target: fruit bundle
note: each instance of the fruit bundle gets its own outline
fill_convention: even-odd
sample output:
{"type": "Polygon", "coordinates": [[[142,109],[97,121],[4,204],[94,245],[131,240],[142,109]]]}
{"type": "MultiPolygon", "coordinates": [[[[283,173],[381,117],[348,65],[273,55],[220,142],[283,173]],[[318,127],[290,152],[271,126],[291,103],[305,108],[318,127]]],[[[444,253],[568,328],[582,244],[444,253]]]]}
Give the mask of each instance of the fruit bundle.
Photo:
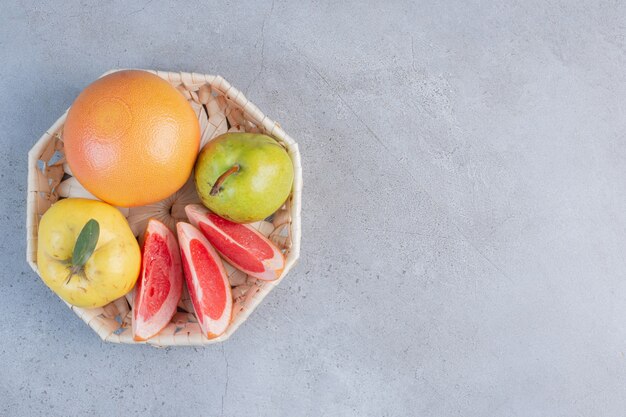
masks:
{"type": "Polygon", "coordinates": [[[299,217],[301,177],[297,144],[222,78],[192,74],[157,73],[133,70],[109,73],[90,85],[78,97],[69,110],[29,153],[29,262],[47,284],[107,341],[164,345],[206,344],[227,338],[293,265],[299,254],[299,217]]]}

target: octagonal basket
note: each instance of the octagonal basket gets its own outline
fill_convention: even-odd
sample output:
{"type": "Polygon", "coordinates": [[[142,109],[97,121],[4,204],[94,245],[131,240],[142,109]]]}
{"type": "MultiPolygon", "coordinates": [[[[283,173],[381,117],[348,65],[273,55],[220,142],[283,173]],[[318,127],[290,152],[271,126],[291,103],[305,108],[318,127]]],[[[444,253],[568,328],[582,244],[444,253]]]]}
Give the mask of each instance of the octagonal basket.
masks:
{"type": "MultiPolygon", "coordinates": [[[[157,335],[145,342],[134,342],[130,328],[133,302],[132,292],[101,308],[87,309],[67,305],[105,341],[117,343],[146,343],[157,346],[194,346],[210,344],[227,340],[247,318],[261,301],[286,275],[298,259],[300,250],[300,214],[302,181],[300,156],[297,144],[278,124],[267,117],[237,89],[221,77],[194,73],[149,71],[168,81],[186,97],[196,112],[201,128],[201,148],[210,140],[226,132],[260,132],[273,137],[287,150],[294,167],[294,181],[291,195],[283,207],[267,220],[252,225],[282,249],[286,259],[286,266],[279,280],[268,282],[254,279],[225,263],[232,289],[234,303],[232,321],[224,334],[214,339],[208,339],[202,333],[196,319],[188,293],[185,287],[177,312],[168,326],[157,335]]],[[[37,238],[39,220],[49,207],[60,198],[71,197],[96,198],[87,192],[72,176],[63,154],[63,129],[67,110],[35,144],[28,154],[27,245],[27,260],[37,274],[37,238]]],[[[141,236],[150,212],[166,206],[177,220],[185,221],[184,204],[199,201],[190,178],[185,187],[167,199],[157,204],[137,209],[118,208],[127,218],[136,236],[141,236]]],[[[169,227],[173,227],[176,221],[170,221],[169,227]]],[[[101,76],[117,71],[112,70],[101,76]]]]}

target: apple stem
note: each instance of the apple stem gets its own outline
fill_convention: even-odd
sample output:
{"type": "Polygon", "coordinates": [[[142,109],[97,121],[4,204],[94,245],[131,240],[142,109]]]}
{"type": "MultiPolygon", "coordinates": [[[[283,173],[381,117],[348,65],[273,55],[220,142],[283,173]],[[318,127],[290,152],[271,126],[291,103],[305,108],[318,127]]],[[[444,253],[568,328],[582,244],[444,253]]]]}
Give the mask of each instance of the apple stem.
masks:
{"type": "Polygon", "coordinates": [[[83,270],[83,266],[79,266],[75,265],[71,267],[65,282],[65,285],[69,284],[70,281],[73,276],[78,274],[82,272],[83,270]]]}
{"type": "Polygon", "coordinates": [[[235,173],[239,171],[239,166],[237,163],[226,171],[220,175],[214,184],[210,192],[210,195],[213,196],[217,195],[221,187],[221,186],[226,179],[226,178],[235,173]]]}

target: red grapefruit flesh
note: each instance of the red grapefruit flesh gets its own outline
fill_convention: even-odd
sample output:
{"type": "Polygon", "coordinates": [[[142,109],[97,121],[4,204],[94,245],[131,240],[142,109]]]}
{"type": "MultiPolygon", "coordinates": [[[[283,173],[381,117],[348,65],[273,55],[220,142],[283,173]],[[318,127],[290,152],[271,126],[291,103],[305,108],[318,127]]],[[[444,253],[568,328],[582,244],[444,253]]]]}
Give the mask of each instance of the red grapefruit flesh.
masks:
{"type": "Polygon", "coordinates": [[[209,242],[200,231],[190,224],[179,221],[177,228],[179,242],[185,278],[197,318],[203,333],[209,338],[215,338],[222,334],[230,323],[232,311],[232,294],[226,271],[220,258],[209,242]]]}
{"type": "Polygon", "coordinates": [[[150,219],[147,226],[142,253],[142,272],[135,289],[133,312],[132,329],[134,339],[138,341],[146,340],[156,335],[168,324],[175,313],[181,296],[182,290],[183,275],[180,255],[175,235],[162,223],[154,219],[150,219]]]}
{"type": "Polygon", "coordinates": [[[211,212],[201,205],[193,204],[186,206],[185,211],[191,223],[198,228],[223,257],[236,268],[258,279],[270,281],[279,278],[285,266],[285,259],[281,251],[269,240],[250,225],[231,222],[211,212]]]}

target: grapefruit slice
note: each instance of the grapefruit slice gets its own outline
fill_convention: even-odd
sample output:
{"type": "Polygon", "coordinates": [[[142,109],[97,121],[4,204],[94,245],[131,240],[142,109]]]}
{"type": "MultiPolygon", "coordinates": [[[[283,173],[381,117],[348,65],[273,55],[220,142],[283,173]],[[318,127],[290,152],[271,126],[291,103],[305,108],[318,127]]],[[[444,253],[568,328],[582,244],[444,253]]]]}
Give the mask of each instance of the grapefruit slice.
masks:
{"type": "Polygon", "coordinates": [[[186,205],[185,210],[190,222],[200,230],[208,240],[226,260],[238,269],[258,279],[269,281],[279,278],[285,266],[285,259],[281,251],[269,240],[250,225],[235,223],[225,219],[211,212],[203,206],[196,204],[186,205]]]}
{"type": "Polygon", "coordinates": [[[132,329],[134,339],[139,341],[147,340],[157,334],[168,324],[175,313],[182,291],[183,274],[179,251],[175,236],[169,228],[157,220],[151,218],[147,225],[142,253],[142,271],[135,289],[133,312],[132,329]]]}
{"type": "Polygon", "coordinates": [[[185,278],[195,312],[202,331],[209,339],[217,337],[225,331],[230,322],[232,311],[232,295],[226,271],[220,258],[203,234],[191,224],[179,222],[177,228],[179,242],[185,278]]]}

